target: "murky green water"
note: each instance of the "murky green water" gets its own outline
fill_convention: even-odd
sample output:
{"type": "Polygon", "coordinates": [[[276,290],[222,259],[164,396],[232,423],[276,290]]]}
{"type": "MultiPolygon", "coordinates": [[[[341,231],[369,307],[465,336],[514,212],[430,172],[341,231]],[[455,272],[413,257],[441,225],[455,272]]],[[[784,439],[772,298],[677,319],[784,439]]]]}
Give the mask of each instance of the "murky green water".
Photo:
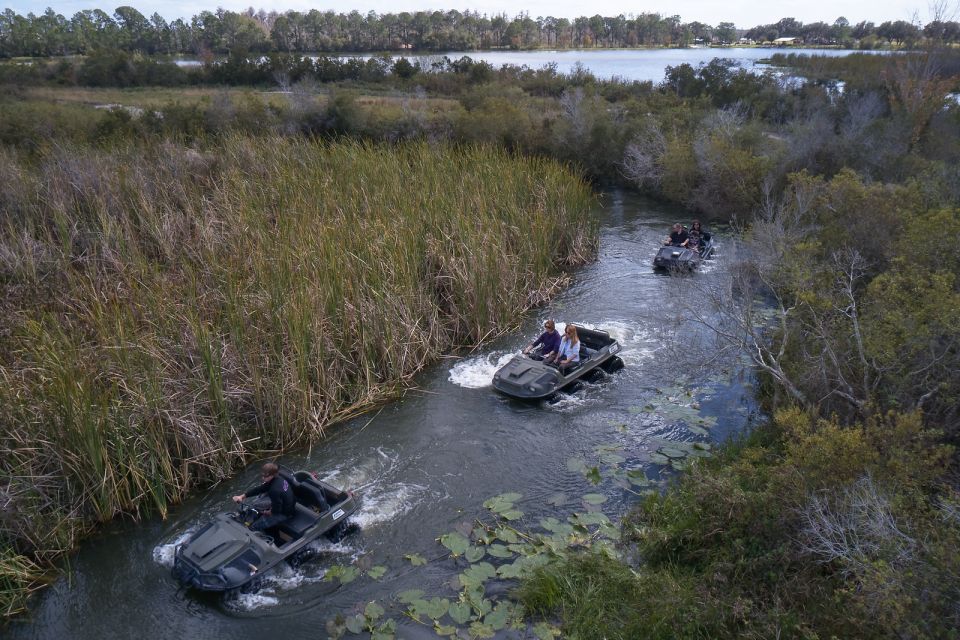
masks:
{"type": "MultiPolygon", "coordinates": [[[[624,469],[643,469],[650,478],[660,478],[666,467],[653,462],[665,441],[716,442],[744,429],[755,411],[748,390],[722,370],[688,371],[666,356],[666,332],[684,312],[667,303],[683,293],[676,278],[655,274],[650,265],[657,244],[672,221],[687,221],[688,214],[625,194],[611,192],[604,199],[599,261],[576,272],[573,285],[548,307],[529,315],[521,329],[474,354],[441,362],[417,378],[418,389],[375,412],[334,428],[330,439],[312,451],[282,457],[283,465],[317,471],[335,484],[359,489],[364,503],[354,520],[363,528],[337,545],[320,543],[321,556],[295,570],[286,567],[267,576],[262,590],[229,603],[180,590],[169,572],[174,546],[213,514],[230,507],[229,497],[255,482],[258,466],[174,509],[167,520],[114,524],[85,545],[71,560],[65,576],[34,601],[32,614],[3,630],[10,638],[142,638],[161,639],[249,637],[292,633],[311,638],[326,637],[325,622],[337,614],[352,615],[373,599],[388,603],[396,593],[415,587],[432,596],[457,597],[449,582],[458,572],[435,538],[484,515],[483,500],[511,490],[524,495],[518,504],[530,524],[545,516],[563,516],[582,506],[581,495],[599,492],[607,497],[602,510],[615,519],[638,497],[610,478],[593,487],[569,460],[596,460],[598,445],[616,447],[624,469]],[[525,405],[496,394],[489,385],[494,370],[528,341],[546,316],[605,329],[621,341],[626,368],[608,380],[588,387],[554,405],[525,405]],[[348,564],[361,557],[388,570],[379,581],[364,577],[343,585],[322,580],[329,566],[348,564]],[[425,566],[412,567],[405,555],[418,554],[429,560],[425,566]]],[[[706,270],[693,276],[702,284],[723,276],[724,248],[722,237],[717,257],[706,270]]],[[[401,638],[436,637],[431,629],[396,617],[401,638]]],[[[680,334],[697,332],[694,326],[680,327],[680,334]]]]}

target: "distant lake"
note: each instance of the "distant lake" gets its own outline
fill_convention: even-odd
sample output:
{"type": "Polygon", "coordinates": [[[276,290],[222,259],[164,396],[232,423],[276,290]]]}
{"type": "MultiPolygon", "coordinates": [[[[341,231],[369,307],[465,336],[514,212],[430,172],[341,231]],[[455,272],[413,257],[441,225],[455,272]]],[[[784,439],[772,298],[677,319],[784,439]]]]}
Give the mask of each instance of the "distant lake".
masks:
{"type": "MultiPolygon", "coordinates": [[[[790,53],[839,57],[858,52],[854,50],[752,47],[735,48],[639,49],[544,50],[522,51],[463,51],[432,53],[391,53],[394,58],[402,57],[426,62],[446,56],[453,60],[468,56],[474,60],[486,61],[497,68],[507,64],[539,69],[548,64],[555,63],[559,73],[570,73],[578,63],[598,78],[605,79],[616,77],[627,80],[662,82],[666,67],[688,63],[695,67],[716,58],[729,58],[740,62],[743,67],[751,71],[760,59],[768,58],[775,53],[790,53]]],[[[331,54],[321,54],[343,58],[352,57],[369,58],[372,54],[331,54]]],[[[201,64],[196,60],[177,60],[178,65],[189,66],[201,64]]]]}

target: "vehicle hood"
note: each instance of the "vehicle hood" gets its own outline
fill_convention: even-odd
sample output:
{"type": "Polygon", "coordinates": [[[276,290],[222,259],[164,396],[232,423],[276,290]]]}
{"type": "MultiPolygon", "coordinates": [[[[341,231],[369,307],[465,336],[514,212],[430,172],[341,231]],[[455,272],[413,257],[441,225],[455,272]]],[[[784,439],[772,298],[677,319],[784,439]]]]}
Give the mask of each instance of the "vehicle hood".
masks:
{"type": "Polygon", "coordinates": [[[230,519],[217,519],[208,527],[195,534],[182,548],[182,556],[202,571],[212,571],[227,564],[253,545],[253,536],[249,529],[230,519]]]}
{"type": "Polygon", "coordinates": [[[516,356],[506,365],[498,371],[494,378],[493,384],[495,388],[520,397],[538,397],[554,391],[561,380],[559,371],[538,361],[522,356],[516,356]]]}

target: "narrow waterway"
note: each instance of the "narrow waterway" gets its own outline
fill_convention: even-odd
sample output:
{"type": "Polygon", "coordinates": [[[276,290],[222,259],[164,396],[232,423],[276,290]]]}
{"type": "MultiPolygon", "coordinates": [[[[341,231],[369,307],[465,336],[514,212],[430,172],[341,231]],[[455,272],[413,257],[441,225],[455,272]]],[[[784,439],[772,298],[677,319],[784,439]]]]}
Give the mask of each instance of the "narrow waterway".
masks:
{"type": "MultiPolygon", "coordinates": [[[[526,514],[520,526],[583,509],[582,495],[600,492],[607,498],[602,510],[615,519],[638,497],[626,484],[607,478],[594,487],[570,459],[597,460],[598,451],[616,451],[619,466],[658,479],[665,474],[664,459],[656,454],[666,441],[716,443],[744,429],[755,412],[749,389],[735,379],[734,370],[686,371],[665,355],[665,322],[683,314],[664,305],[679,293],[677,278],[654,273],[650,264],[657,244],[673,221],[688,222],[688,213],[615,191],[604,196],[599,260],[575,273],[572,286],[547,307],[530,314],[520,329],[475,353],[443,361],[417,377],[417,388],[379,410],[334,428],[331,437],[312,451],[284,456],[280,461],[289,467],[315,470],[332,483],[360,489],[363,505],[354,519],[362,528],[336,545],[323,541],[320,556],[295,570],[286,567],[267,576],[261,591],[229,603],[180,590],[169,572],[175,545],[214,514],[230,508],[229,497],[255,483],[257,466],[173,509],[168,519],[111,525],[72,557],[65,576],[33,602],[32,613],[3,630],[12,638],[140,638],[325,637],[325,623],[337,614],[352,615],[373,599],[388,603],[396,593],[413,588],[455,600],[456,592],[449,584],[459,571],[435,539],[484,514],[483,500],[509,491],[523,494],[517,505],[526,514]],[[530,339],[547,316],[606,330],[621,341],[626,369],[555,404],[526,405],[497,395],[489,385],[495,368],[530,339]],[[328,568],[358,560],[387,568],[377,581],[365,576],[345,584],[322,580],[328,568]],[[406,555],[418,554],[429,561],[423,566],[412,566],[406,555]]],[[[431,627],[416,624],[395,613],[400,638],[436,638],[431,627]]],[[[721,235],[716,259],[695,277],[704,283],[723,276],[725,239],[721,235]]]]}

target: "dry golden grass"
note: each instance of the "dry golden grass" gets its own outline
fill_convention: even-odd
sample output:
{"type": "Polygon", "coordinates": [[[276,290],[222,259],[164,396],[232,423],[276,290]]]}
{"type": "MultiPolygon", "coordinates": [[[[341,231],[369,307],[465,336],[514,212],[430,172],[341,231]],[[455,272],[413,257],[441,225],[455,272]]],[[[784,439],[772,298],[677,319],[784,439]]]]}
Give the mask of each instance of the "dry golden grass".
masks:
{"type": "Polygon", "coordinates": [[[557,163],[480,148],[450,149],[421,143],[393,147],[236,136],[193,149],[165,141],[143,148],[52,148],[37,157],[0,152],[0,200],[9,214],[0,223],[0,470],[13,516],[0,522],[0,538],[41,562],[71,549],[92,524],[124,513],[161,512],[197,483],[222,478],[258,452],[285,450],[322,438],[329,425],[365,410],[410,383],[412,375],[447,351],[486,340],[514,326],[520,312],[552,295],[566,278],[562,267],[590,260],[597,249],[589,188],[557,163]]]}

